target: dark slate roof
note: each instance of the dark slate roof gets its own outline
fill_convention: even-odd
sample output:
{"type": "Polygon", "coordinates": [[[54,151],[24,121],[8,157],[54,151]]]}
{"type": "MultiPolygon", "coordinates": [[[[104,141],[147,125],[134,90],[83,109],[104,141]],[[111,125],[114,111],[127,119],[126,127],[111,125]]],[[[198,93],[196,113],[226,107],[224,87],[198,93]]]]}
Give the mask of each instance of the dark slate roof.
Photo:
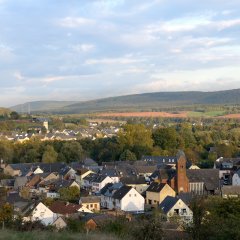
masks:
{"type": "Polygon", "coordinates": [[[107,184],[101,189],[100,194],[105,196],[112,197],[115,192],[121,188],[124,185],[120,182],[116,183],[109,183],[107,184]]]}
{"type": "Polygon", "coordinates": [[[61,163],[57,162],[55,163],[26,163],[8,164],[15,170],[20,170],[23,176],[27,174],[28,172],[32,170],[33,171],[37,169],[37,167],[39,167],[45,172],[59,172],[68,165],[65,164],[67,163],[61,163]]]}
{"type": "Polygon", "coordinates": [[[189,206],[194,198],[196,198],[196,194],[195,196],[194,194],[189,192],[185,193],[184,192],[180,192],[178,195],[178,199],[179,198],[183,201],[189,206]]]}
{"type": "Polygon", "coordinates": [[[158,164],[158,165],[171,164],[176,164],[177,162],[177,157],[175,156],[143,156],[142,159],[143,160],[147,162],[154,162],[158,164]]]}
{"type": "Polygon", "coordinates": [[[15,179],[3,179],[0,181],[2,186],[5,187],[14,187],[14,185],[15,179]]]}
{"type": "Polygon", "coordinates": [[[189,180],[189,183],[194,182],[204,182],[205,186],[207,190],[214,190],[219,189],[219,170],[217,169],[187,169],[187,176],[189,180]]]}
{"type": "Polygon", "coordinates": [[[155,178],[163,180],[164,179],[170,180],[174,175],[175,177],[176,171],[175,169],[160,169],[155,171],[154,171],[152,175],[151,174],[150,179],[157,179],[155,178]]]}
{"type": "Polygon", "coordinates": [[[215,167],[222,170],[225,169],[230,169],[234,167],[235,166],[240,166],[240,158],[224,158],[222,157],[218,159],[215,162],[215,167]]]}
{"type": "Polygon", "coordinates": [[[146,173],[153,173],[157,168],[157,166],[155,165],[151,166],[134,166],[135,169],[137,174],[146,173]]]}
{"type": "Polygon", "coordinates": [[[100,172],[101,175],[112,177],[118,177],[119,176],[119,172],[114,168],[103,168],[100,172]]]}
{"type": "Polygon", "coordinates": [[[124,185],[125,186],[123,186],[114,193],[112,197],[115,199],[121,200],[132,188],[132,187],[124,185]]]}
{"type": "Polygon", "coordinates": [[[71,167],[67,166],[62,169],[61,170],[59,173],[60,175],[65,176],[71,169],[71,167]]]}
{"type": "Polygon", "coordinates": [[[101,183],[107,176],[100,175],[96,175],[92,180],[92,182],[97,183],[101,183]]]}
{"type": "Polygon", "coordinates": [[[152,182],[149,187],[148,187],[146,191],[151,192],[159,192],[163,189],[166,184],[167,183],[162,183],[152,182]]]}
{"type": "Polygon", "coordinates": [[[17,202],[27,202],[27,200],[26,200],[21,197],[20,196],[18,192],[10,192],[7,197],[6,201],[10,204],[13,204],[17,202]]]}
{"type": "Polygon", "coordinates": [[[141,177],[123,177],[119,180],[124,184],[135,184],[133,185],[140,184],[146,184],[146,182],[145,178],[140,176],[141,177]]]}
{"type": "Polygon", "coordinates": [[[161,203],[159,206],[166,215],[170,209],[176,204],[179,199],[180,198],[175,197],[167,196],[161,203]]]}
{"type": "Polygon", "coordinates": [[[83,178],[83,180],[88,180],[86,181],[92,182],[92,180],[96,178],[97,174],[93,173],[90,173],[90,174],[83,178]]]}

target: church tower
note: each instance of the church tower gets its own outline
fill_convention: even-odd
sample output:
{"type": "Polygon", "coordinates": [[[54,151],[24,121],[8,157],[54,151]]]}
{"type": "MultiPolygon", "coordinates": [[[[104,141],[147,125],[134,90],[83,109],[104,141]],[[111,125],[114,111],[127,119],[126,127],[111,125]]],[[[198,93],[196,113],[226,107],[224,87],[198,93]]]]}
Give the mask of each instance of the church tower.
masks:
{"type": "Polygon", "coordinates": [[[188,192],[189,190],[189,181],[187,177],[186,170],[186,159],[185,154],[181,151],[179,151],[177,155],[178,158],[176,168],[177,173],[176,174],[176,190],[178,193],[183,192],[188,192]]]}

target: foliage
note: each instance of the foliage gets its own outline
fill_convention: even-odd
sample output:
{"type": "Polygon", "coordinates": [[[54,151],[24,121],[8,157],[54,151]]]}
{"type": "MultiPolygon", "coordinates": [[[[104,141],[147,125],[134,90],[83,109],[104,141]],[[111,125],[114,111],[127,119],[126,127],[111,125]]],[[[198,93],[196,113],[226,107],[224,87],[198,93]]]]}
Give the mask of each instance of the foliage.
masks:
{"type": "Polygon", "coordinates": [[[126,149],[120,156],[119,160],[123,161],[128,160],[137,160],[136,155],[132,152],[130,150],[126,149]]]}
{"type": "Polygon", "coordinates": [[[71,162],[78,161],[82,160],[83,156],[83,151],[82,147],[79,142],[74,141],[72,142],[67,142],[63,143],[60,153],[60,157],[63,159],[58,159],[65,162],[71,162]]]}
{"type": "Polygon", "coordinates": [[[67,229],[72,232],[79,232],[83,233],[86,232],[85,225],[83,221],[79,221],[78,219],[74,219],[68,218],[67,221],[67,229]]]}
{"type": "Polygon", "coordinates": [[[133,239],[140,240],[162,240],[163,238],[163,233],[161,219],[159,215],[157,214],[155,215],[154,213],[154,216],[149,217],[145,216],[139,224],[139,225],[135,230],[133,233],[133,239]]]}
{"type": "Polygon", "coordinates": [[[193,214],[193,225],[187,230],[191,233],[194,240],[201,240],[208,239],[212,240],[223,239],[240,239],[240,230],[238,222],[240,217],[240,199],[237,198],[223,199],[219,197],[212,197],[214,198],[202,199],[198,200],[194,202],[192,206],[193,214]]]}
{"type": "Polygon", "coordinates": [[[119,237],[123,238],[129,236],[129,233],[131,233],[129,226],[129,224],[128,220],[124,217],[117,217],[116,219],[107,221],[102,227],[101,230],[105,231],[103,232],[111,233],[119,237]]]}
{"type": "Polygon", "coordinates": [[[42,157],[42,162],[47,163],[53,163],[57,161],[58,153],[54,150],[53,146],[49,145],[47,145],[47,146],[44,153],[42,157]]]}
{"type": "Polygon", "coordinates": [[[78,187],[77,186],[74,186],[65,188],[64,187],[59,189],[60,198],[63,200],[68,201],[72,201],[77,200],[79,199],[80,191],[78,187]]]}
{"type": "Polygon", "coordinates": [[[11,223],[13,219],[13,207],[9,204],[7,203],[3,205],[0,209],[0,222],[2,222],[3,226],[11,223]]]}

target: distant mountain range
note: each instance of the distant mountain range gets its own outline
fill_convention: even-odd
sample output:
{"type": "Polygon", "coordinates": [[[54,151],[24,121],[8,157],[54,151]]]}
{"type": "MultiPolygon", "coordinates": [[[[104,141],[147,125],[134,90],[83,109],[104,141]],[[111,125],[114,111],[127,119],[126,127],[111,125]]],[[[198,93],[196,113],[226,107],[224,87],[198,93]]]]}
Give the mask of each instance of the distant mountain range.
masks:
{"type": "Polygon", "coordinates": [[[173,92],[159,92],[138,94],[114,97],[104,98],[95,100],[78,102],[64,101],[43,101],[31,102],[14,106],[10,109],[20,112],[28,112],[29,110],[32,112],[40,112],[63,113],[73,114],[74,113],[83,113],[105,111],[121,111],[144,110],[159,109],[169,107],[175,107],[195,105],[197,104],[204,105],[231,105],[240,104],[240,89],[233,89],[235,90],[230,90],[210,92],[191,91],[173,92]]]}

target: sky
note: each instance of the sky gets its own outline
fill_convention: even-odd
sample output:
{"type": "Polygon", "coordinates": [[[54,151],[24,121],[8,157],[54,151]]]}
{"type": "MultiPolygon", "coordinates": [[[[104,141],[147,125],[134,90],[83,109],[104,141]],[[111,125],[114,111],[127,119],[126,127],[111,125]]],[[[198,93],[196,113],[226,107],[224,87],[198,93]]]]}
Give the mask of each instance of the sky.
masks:
{"type": "Polygon", "coordinates": [[[240,88],[240,0],[203,0],[199,1],[187,0],[53,0],[0,0],[0,106],[6,107],[25,102],[41,100],[62,100],[79,101],[114,96],[147,92],[176,91],[186,91],[190,90],[211,91],[240,88]]]}

